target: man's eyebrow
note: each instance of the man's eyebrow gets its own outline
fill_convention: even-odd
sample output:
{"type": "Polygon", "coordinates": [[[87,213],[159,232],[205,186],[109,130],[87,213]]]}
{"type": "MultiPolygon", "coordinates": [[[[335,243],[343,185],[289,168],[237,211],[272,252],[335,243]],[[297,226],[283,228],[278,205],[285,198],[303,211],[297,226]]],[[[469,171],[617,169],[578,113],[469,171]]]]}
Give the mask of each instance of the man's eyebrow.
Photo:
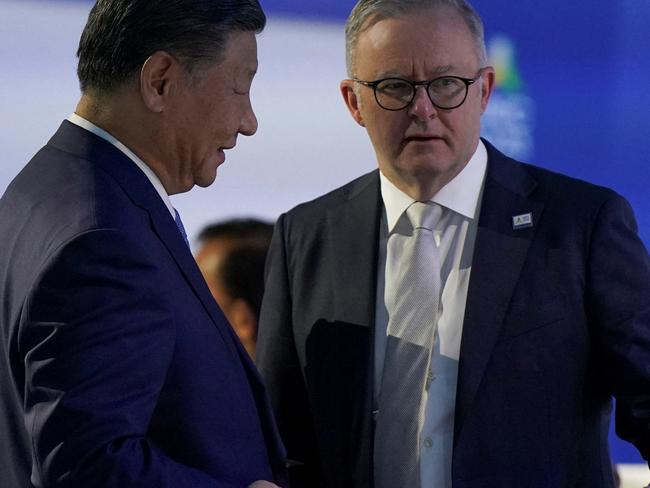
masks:
{"type": "MultiPolygon", "coordinates": [[[[410,79],[411,77],[399,72],[393,71],[387,71],[379,74],[380,75],[376,79],[395,78],[410,79]]],[[[432,72],[434,77],[438,75],[446,74],[455,68],[451,65],[444,65],[435,68],[432,72]]]]}
{"type": "Polygon", "coordinates": [[[405,78],[405,75],[396,71],[387,71],[385,72],[381,72],[378,76],[377,78],[405,78]]]}

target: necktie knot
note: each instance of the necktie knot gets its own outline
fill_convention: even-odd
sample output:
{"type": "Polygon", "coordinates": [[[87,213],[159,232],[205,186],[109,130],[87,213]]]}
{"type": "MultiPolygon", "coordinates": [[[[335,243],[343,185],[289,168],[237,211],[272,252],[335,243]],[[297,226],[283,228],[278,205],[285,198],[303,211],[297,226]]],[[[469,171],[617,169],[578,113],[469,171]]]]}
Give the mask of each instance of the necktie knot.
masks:
{"type": "Polygon", "coordinates": [[[406,213],[412,225],[413,229],[423,228],[433,232],[442,214],[442,208],[437,204],[430,202],[425,203],[416,201],[407,208],[406,213]]]}

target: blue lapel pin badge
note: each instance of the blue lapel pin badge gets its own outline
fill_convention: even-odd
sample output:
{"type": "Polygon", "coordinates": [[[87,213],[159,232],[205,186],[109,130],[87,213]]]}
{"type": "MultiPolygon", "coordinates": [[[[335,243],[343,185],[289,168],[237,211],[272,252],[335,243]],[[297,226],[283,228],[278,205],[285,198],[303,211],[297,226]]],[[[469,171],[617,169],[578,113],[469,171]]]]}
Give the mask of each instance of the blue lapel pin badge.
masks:
{"type": "Polygon", "coordinates": [[[527,213],[525,214],[517,215],[512,217],[513,230],[520,230],[533,227],[532,213],[527,213]]]}

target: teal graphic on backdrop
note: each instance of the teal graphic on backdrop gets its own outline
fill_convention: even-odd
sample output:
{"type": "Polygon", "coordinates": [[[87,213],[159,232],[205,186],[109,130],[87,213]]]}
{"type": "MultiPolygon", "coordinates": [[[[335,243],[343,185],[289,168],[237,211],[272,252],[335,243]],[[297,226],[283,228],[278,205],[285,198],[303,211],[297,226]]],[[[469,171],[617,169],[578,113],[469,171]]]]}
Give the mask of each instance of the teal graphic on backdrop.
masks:
{"type": "Polygon", "coordinates": [[[496,69],[496,82],[494,91],[482,122],[482,135],[506,154],[521,160],[530,160],[534,153],[534,128],[535,102],[526,94],[526,87],[516,62],[516,53],[514,41],[505,36],[496,36],[487,43],[489,63],[496,69]]]}

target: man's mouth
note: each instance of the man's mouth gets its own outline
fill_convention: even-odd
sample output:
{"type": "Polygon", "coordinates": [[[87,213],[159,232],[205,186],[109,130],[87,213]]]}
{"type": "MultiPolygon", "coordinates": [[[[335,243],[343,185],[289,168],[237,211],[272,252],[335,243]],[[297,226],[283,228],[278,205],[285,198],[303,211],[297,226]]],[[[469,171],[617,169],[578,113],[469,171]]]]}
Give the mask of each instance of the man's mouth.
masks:
{"type": "Polygon", "coordinates": [[[421,142],[423,143],[430,142],[438,140],[443,140],[443,138],[439,136],[431,135],[415,135],[413,136],[409,136],[405,138],[404,139],[404,144],[407,144],[413,142],[421,142]]]}

